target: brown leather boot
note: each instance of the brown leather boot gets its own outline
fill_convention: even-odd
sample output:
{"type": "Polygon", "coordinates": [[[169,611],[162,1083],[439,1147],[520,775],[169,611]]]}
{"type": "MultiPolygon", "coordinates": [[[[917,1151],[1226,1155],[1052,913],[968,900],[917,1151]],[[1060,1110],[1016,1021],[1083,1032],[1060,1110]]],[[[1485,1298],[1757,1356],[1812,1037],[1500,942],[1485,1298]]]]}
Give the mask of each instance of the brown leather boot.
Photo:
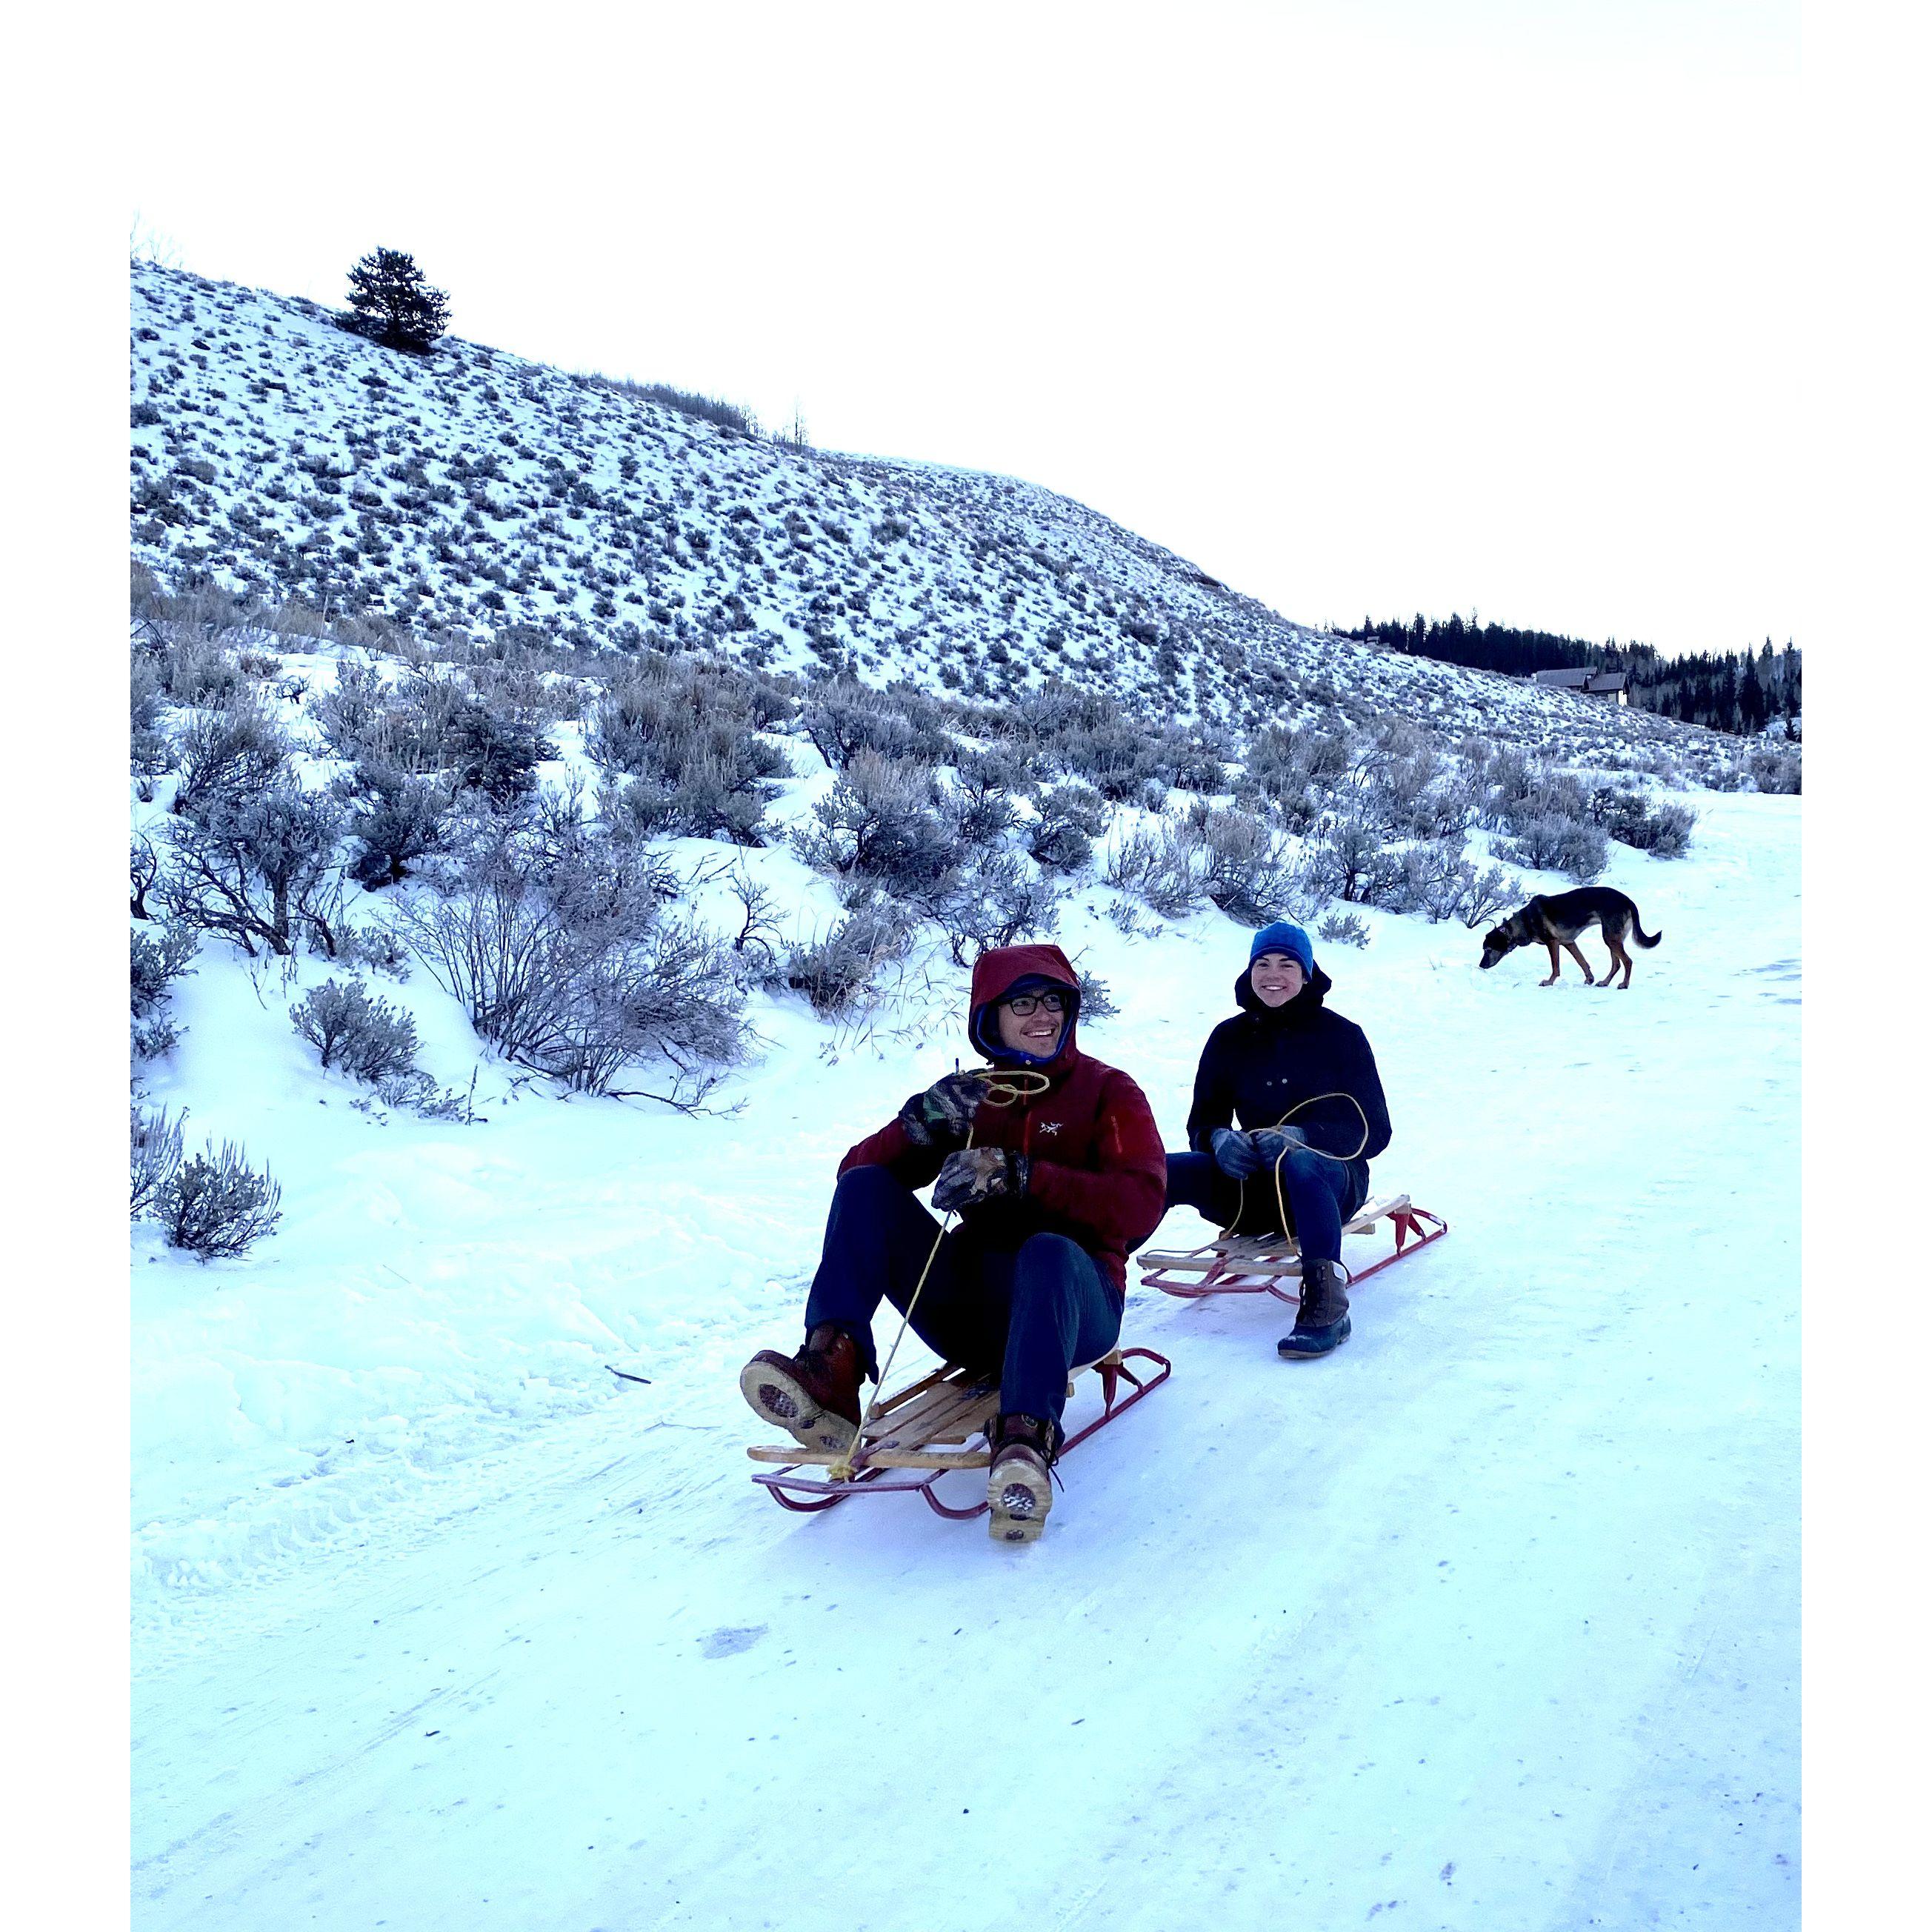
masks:
{"type": "Polygon", "coordinates": [[[992,1453],[988,1474],[989,1534],[995,1540],[1024,1541],[1038,1538],[1052,1502],[1051,1467],[1064,1432],[1048,1419],[1021,1414],[1002,1414],[997,1419],[992,1433],[992,1453]]]}
{"type": "Polygon", "coordinates": [[[756,1354],[740,1372],[740,1388],[754,1414],[784,1430],[803,1448],[844,1452],[855,1440],[861,1412],[860,1395],[864,1371],[858,1344],[850,1334],[830,1323],[812,1329],[801,1350],[789,1358],[766,1349],[756,1354]]]}
{"type": "Polygon", "coordinates": [[[1347,1340],[1352,1329],[1341,1266],[1337,1262],[1306,1257],[1303,1262],[1301,1287],[1297,1319],[1292,1332],[1278,1342],[1278,1354],[1286,1359],[1308,1359],[1330,1353],[1347,1340]]]}

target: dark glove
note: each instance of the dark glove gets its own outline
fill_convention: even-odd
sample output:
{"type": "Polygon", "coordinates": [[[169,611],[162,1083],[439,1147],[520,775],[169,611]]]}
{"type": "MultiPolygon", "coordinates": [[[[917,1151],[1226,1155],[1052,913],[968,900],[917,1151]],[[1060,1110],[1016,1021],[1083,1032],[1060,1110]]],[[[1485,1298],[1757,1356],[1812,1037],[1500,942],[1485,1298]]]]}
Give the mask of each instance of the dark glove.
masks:
{"type": "Polygon", "coordinates": [[[998,1198],[1015,1198],[1024,1193],[1028,1183],[1028,1158],[1014,1150],[992,1148],[980,1148],[952,1153],[945,1160],[934,1186],[932,1198],[934,1208],[946,1214],[982,1204],[998,1198]]]}
{"type": "Polygon", "coordinates": [[[970,1131],[975,1111],[986,1090],[986,1076],[980,1072],[960,1071],[946,1076],[927,1090],[909,1097],[897,1116],[909,1140],[924,1148],[962,1145],[970,1131]]]}
{"type": "Polygon", "coordinates": [[[1292,1126],[1256,1131],[1250,1138],[1262,1166],[1272,1168],[1276,1166],[1288,1148],[1309,1145],[1306,1138],[1302,1130],[1292,1126]]]}
{"type": "Polygon", "coordinates": [[[1210,1150],[1216,1165],[1228,1177],[1240,1180],[1259,1172],[1263,1164],[1251,1136],[1231,1127],[1215,1128],[1210,1136],[1210,1150]]]}

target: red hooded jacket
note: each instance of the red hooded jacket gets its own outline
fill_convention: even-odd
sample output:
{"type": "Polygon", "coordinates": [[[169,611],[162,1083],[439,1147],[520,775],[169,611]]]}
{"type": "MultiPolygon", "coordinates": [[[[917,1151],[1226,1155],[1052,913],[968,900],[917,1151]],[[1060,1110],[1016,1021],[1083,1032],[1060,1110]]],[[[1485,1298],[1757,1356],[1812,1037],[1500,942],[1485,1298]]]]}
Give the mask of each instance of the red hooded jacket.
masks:
{"type": "MultiPolygon", "coordinates": [[[[1132,1078],[1082,1053],[1076,1043],[1077,1009],[1070,1016],[1054,1056],[1036,1067],[1053,1082],[1048,1090],[1006,1107],[982,1101],[975,1112],[972,1145],[1015,1148],[1028,1156],[1028,1184],[1024,1197],[996,1199],[964,1213],[956,1238],[988,1248],[1009,1250],[1039,1232],[1066,1234],[1090,1254],[1124,1294],[1127,1256],[1151,1234],[1166,1211],[1166,1166],[1163,1145],[1148,1102],[1132,1078]]],[[[977,1050],[996,1064],[1026,1063],[991,1051],[982,1041],[998,1038],[990,1007],[1018,980],[1031,975],[1077,990],[1077,976],[1058,946],[1034,945],[997,949],[982,954],[973,968],[968,1035],[977,1050]]],[[[838,1169],[884,1165],[909,1188],[922,1188],[935,1178],[949,1150],[915,1144],[896,1119],[850,1150],[838,1169]]]]}

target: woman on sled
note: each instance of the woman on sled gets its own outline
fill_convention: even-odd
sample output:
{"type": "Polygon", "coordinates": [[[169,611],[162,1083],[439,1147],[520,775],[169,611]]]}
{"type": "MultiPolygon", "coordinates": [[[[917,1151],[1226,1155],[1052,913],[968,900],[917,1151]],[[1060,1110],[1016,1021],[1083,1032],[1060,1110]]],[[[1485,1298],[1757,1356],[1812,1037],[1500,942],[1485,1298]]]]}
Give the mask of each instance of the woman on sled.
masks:
{"type": "Polygon", "coordinates": [[[1277,1349],[1287,1359],[1327,1354],[1348,1338],[1352,1327],[1340,1260],[1342,1228],[1369,1197],[1369,1162],[1388,1145],[1391,1130],[1372,1052],[1360,1028],[1323,1005],[1333,983],[1315,962],[1311,940],[1302,928],[1283,920],[1255,934],[1248,967],[1234,982],[1240,1013],[1216,1027],[1202,1054],[1188,1124],[1189,1152],[1167,1157],[1168,1204],[1194,1206],[1218,1227],[1236,1234],[1293,1234],[1301,1255],[1301,1284],[1296,1324],[1277,1349]]]}
{"type": "Polygon", "coordinates": [[[1164,1212],[1165,1156],[1151,1109],[1131,1078],[1082,1054],[1076,1040],[1079,996],[1076,974],[1058,946],[1034,944],[989,950],[973,968],[968,1037],[988,1066],[950,1074],[908,1100],[896,1118],[844,1156],[805,1316],[806,1342],[792,1357],[762,1350],[744,1368],[740,1385],[752,1409],[808,1448],[846,1448],[856,1437],[864,1378],[878,1376],[872,1321],[882,1300],[911,1313],[910,1326],[935,1353],[1000,1381],[988,1492],[995,1540],[1031,1540],[1044,1526],[1070,1370],[1107,1354],[1120,1336],[1128,1255],[1149,1235],[1164,1212]],[[932,1182],[933,1208],[960,1219],[946,1234],[914,1192],[932,1182]]]}

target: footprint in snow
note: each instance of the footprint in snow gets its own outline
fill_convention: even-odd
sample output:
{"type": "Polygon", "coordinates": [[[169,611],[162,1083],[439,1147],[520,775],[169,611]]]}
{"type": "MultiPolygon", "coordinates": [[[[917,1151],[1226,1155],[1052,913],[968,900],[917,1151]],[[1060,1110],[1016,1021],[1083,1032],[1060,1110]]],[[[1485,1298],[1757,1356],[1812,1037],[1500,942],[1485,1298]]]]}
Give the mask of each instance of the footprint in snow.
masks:
{"type": "Polygon", "coordinates": [[[760,1625],[738,1628],[720,1628],[706,1634],[700,1640],[700,1650],[705,1658],[715,1659],[740,1653],[754,1646],[767,1634],[768,1626],[760,1625]]]}

